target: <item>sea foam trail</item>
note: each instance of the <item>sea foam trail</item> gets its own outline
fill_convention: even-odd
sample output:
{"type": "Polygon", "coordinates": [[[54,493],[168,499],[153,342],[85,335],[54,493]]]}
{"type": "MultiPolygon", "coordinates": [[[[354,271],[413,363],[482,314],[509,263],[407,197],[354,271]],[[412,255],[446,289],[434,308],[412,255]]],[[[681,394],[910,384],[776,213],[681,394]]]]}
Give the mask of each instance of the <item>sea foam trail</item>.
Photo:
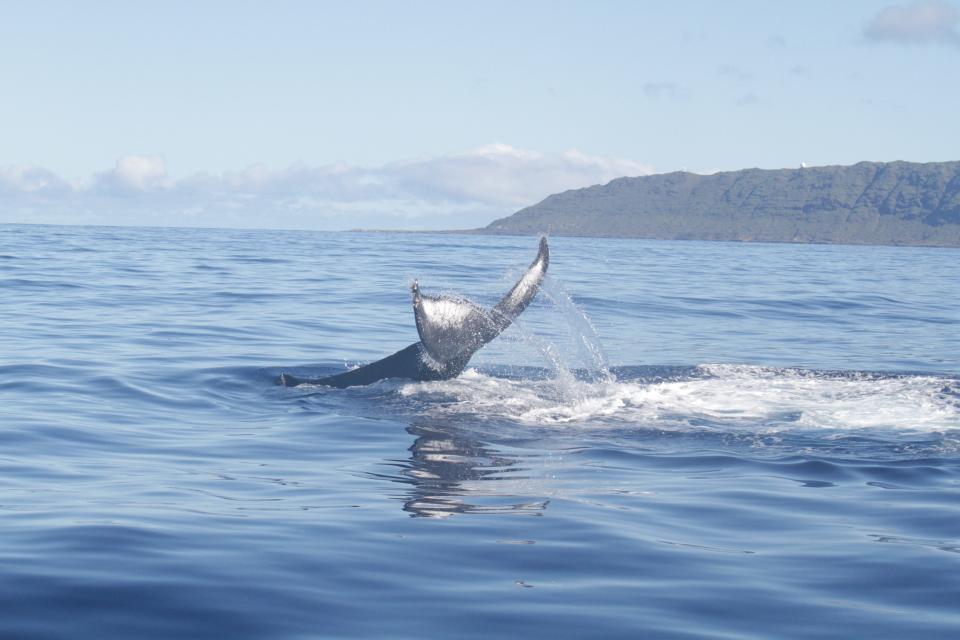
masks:
{"type": "Polygon", "coordinates": [[[828,429],[843,430],[868,429],[935,432],[960,428],[960,383],[954,379],[936,376],[873,374],[860,372],[832,373],[742,365],[705,364],[695,368],[692,376],[656,381],[591,381],[521,380],[493,377],[472,369],[454,380],[401,385],[400,396],[423,401],[425,413],[481,415],[540,425],[631,423],[640,426],[668,429],[697,428],[759,429],[763,431],[828,429]],[[576,393],[571,395],[569,385],[576,385],[576,393]]]}

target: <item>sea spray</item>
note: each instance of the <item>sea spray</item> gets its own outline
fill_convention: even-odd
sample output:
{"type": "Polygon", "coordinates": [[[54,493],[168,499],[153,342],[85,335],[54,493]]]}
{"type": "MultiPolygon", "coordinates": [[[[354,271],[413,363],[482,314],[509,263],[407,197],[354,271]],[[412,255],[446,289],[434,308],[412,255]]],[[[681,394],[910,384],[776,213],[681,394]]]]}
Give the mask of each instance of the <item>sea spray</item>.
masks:
{"type": "MultiPolygon", "coordinates": [[[[584,406],[610,395],[610,385],[617,380],[610,370],[608,362],[595,329],[584,310],[574,303],[570,294],[557,279],[547,276],[541,284],[538,306],[548,312],[517,319],[512,330],[502,340],[513,343],[510,354],[530,352],[529,364],[539,359],[545,366],[546,380],[540,380],[535,386],[539,400],[528,403],[534,410],[542,409],[542,401],[546,401],[551,415],[556,408],[565,415],[569,411],[579,414],[584,406]]],[[[510,366],[511,377],[518,378],[530,377],[530,367],[510,366]]]]}
{"type": "Polygon", "coordinates": [[[574,302],[571,295],[559,280],[547,274],[541,285],[541,294],[547,298],[566,323],[570,332],[574,338],[573,342],[584,365],[589,379],[599,382],[611,382],[616,380],[610,369],[609,364],[595,327],[583,309],[574,302]]]}

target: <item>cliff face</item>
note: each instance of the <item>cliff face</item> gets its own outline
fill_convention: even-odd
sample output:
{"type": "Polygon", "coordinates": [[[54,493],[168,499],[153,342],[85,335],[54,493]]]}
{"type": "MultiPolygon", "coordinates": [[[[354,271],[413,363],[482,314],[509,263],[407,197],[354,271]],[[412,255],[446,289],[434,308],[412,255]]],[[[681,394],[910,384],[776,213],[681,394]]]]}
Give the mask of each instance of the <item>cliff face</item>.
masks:
{"type": "Polygon", "coordinates": [[[903,162],[881,163],[862,162],[855,165],[776,170],[748,169],[705,176],[683,172],[613,180],[609,183],[553,195],[506,218],[496,220],[480,232],[498,234],[519,234],[548,232],[556,235],[715,240],[960,246],[960,162],[918,164],[903,162]]]}

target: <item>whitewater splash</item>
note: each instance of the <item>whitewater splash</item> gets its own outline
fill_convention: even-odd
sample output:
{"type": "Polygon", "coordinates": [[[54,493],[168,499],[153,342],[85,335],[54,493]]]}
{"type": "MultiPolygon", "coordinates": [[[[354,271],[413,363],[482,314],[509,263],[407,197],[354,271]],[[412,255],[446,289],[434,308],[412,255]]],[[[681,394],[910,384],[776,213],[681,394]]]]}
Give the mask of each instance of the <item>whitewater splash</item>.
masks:
{"type": "Polygon", "coordinates": [[[844,430],[868,429],[931,432],[960,429],[960,380],[938,376],[824,372],[743,365],[704,364],[692,369],[689,375],[633,379],[621,372],[621,380],[535,380],[494,377],[472,369],[453,380],[402,385],[398,391],[402,397],[420,401],[423,412],[434,416],[477,415],[539,425],[594,425],[629,424],[662,429],[714,428],[723,429],[756,429],[765,431],[829,429],[844,430]]]}
{"type": "Polygon", "coordinates": [[[627,425],[666,430],[710,429],[723,430],[747,430],[767,433],[808,430],[868,430],[933,433],[960,429],[960,380],[946,376],[856,372],[830,372],[736,364],[704,364],[694,367],[622,367],[613,375],[594,325],[559,281],[548,276],[541,285],[542,299],[550,309],[547,320],[554,322],[544,336],[527,320],[521,321],[508,339],[517,352],[530,351],[545,365],[544,375],[531,377],[515,370],[507,377],[480,372],[485,368],[469,369],[456,379],[435,382],[403,384],[398,390],[401,397],[417,402],[418,411],[432,417],[476,416],[536,425],[620,426],[627,425]]]}

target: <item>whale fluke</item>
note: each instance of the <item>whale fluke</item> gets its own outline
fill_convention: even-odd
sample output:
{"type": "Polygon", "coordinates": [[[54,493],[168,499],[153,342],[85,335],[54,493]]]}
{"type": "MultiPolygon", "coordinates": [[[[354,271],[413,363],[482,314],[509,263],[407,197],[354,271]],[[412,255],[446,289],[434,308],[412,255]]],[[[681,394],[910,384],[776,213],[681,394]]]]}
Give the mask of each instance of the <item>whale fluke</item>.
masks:
{"type": "Polygon", "coordinates": [[[463,371],[473,354],[500,334],[529,304],[535,296],[549,265],[549,251],[547,240],[544,236],[540,241],[538,254],[521,278],[495,307],[489,310],[468,300],[454,296],[429,296],[421,293],[418,282],[412,284],[414,315],[420,341],[378,361],[341,374],[313,380],[302,380],[283,372],[277,383],[287,386],[306,384],[323,385],[341,388],[369,384],[387,378],[408,378],[420,381],[448,379],[457,376],[463,371]]]}
{"type": "Polygon", "coordinates": [[[413,304],[416,324],[421,341],[428,354],[437,362],[452,362],[464,357],[468,359],[480,348],[494,339],[527,307],[534,297],[545,274],[549,263],[549,249],[545,236],[540,242],[538,254],[523,276],[495,307],[489,311],[471,301],[451,296],[432,297],[421,294],[417,281],[413,285],[413,304]]]}

